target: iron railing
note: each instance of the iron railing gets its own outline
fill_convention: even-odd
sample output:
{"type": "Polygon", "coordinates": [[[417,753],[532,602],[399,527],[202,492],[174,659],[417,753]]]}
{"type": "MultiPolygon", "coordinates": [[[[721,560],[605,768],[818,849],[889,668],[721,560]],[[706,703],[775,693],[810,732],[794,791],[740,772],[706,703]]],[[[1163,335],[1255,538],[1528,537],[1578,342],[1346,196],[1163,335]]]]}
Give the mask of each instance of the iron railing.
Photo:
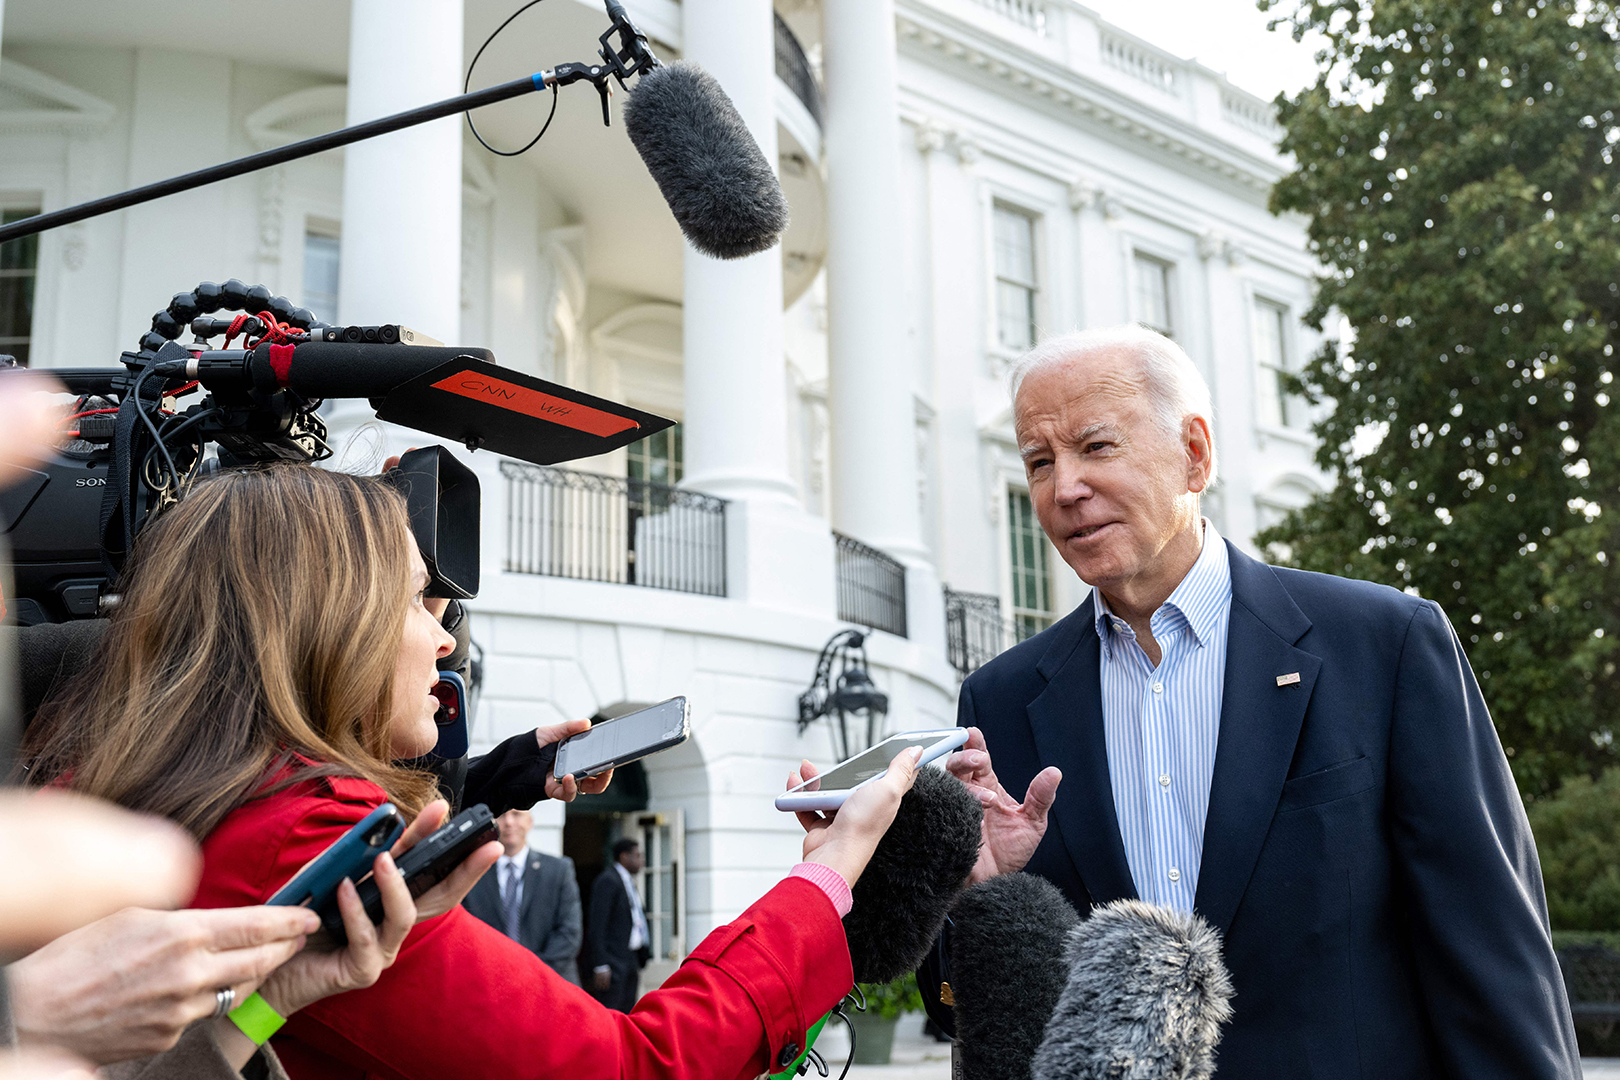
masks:
{"type": "Polygon", "coordinates": [[[713,596],[726,596],[725,499],[653,483],[505,460],[499,465],[507,487],[507,537],[504,569],[513,572],[635,585],[713,596]]]}
{"type": "Polygon", "coordinates": [[[823,111],[821,91],[808,60],[797,38],[780,15],[774,15],[775,45],[775,73],[789,88],[806,109],[819,127],[823,125],[823,111]]]}
{"type": "Polygon", "coordinates": [[[835,531],[836,553],[837,614],[840,620],[889,632],[902,637],[907,636],[906,576],[904,565],[887,554],[835,531]]]}
{"type": "Polygon", "coordinates": [[[948,658],[954,668],[963,678],[1007,649],[1038,632],[1039,628],[1028,624],[1026,620],[1009,620],[1002,617],[999,596],[956,591],[945,585],[943,590],[946,618],[948,658]]]}

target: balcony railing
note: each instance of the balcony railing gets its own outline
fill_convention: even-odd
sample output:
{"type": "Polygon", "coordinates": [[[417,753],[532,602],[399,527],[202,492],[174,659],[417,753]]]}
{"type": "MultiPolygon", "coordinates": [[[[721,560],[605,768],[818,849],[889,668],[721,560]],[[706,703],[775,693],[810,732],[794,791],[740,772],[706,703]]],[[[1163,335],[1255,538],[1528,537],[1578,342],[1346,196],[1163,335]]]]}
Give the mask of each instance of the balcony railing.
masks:
{"type": "Polygon", "coordinates": [[[775,47],[775,73],[789,88],[806,109],[819,127],[824,123],[821,91],[809,62],[797,38],[780,15],[774,15],[775,47]]]}
{"type": "Polygon", "coordinates": [[[887,554],[834,531],[836,546],[837,615],[841,620],[889,632],[902,637],[907,636],[906,578],[904,565],[887,554]]]}
{"type": "Polygon", "coordinates": [[[512,572],[634,585],[714,596],[726,596],[725,500],[664,485],[505,460],[499,466],[507,487],[507,536],[504,569],[512,572]]]}
{"type": "Polygon", "coordinates": [[[944,590],[948,659],[954,669],[964,677],[1015,644],[1033,635],[1039,629],[1025,620],[1007,620],[1002,617],[999,598],[994,595],[955,591],[946,586],[944,590]]]}

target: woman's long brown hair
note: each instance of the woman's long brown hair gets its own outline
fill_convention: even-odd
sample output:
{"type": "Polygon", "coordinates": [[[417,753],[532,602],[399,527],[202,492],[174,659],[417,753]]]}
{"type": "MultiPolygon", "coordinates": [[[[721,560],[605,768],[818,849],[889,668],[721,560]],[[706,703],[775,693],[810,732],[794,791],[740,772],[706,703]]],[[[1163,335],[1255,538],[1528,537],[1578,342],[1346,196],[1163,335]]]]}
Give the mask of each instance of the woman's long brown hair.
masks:
{"type": "Polygon", "coordinates": [[[375,782],[410,817],[435,795],[432,776],[391,765],[387,725],[392,709],[392,681],[413,589],[409,574],[412,542],[402,497],[382,481],[299,466],[276,466],[207,477],[142,533],[122,580],[122,596],[95,662],[65,693],[42,711],[26,756],[33,784],[57,783],[137,810],[169,817],[201,840],[233,809],[264,789],[267,777],[288,763],[302,776],[341,773],[375,782]],[[293,754],[320,764],[305,768],[293,754]]]}

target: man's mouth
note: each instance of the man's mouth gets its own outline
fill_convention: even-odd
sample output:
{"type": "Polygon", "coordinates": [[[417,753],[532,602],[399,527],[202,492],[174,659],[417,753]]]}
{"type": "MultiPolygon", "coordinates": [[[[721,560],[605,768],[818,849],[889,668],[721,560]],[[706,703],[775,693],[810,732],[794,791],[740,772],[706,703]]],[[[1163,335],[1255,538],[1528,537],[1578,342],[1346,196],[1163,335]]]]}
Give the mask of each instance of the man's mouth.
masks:
{"type": "Polygon", "coordinates": [[[1072,532],[1070,538],[1081,540],[1087,539],[1113,524],[1111,521],[1099,524],[1084,526],[1072,532]]]}

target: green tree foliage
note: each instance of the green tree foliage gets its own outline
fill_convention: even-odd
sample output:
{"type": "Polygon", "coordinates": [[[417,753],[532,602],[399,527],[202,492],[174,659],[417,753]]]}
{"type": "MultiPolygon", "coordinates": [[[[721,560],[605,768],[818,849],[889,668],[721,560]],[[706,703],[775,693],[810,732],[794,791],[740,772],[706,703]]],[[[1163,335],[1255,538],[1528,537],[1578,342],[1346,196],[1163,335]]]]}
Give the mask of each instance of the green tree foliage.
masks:
{"type": "Polygon", "coordinates": [[[1540,856],[1551,920],[1559,930],[1620,931],[1620,767],[1606,770],[1596,782],[1585,776],[1571,777],[1554,797],[1530,803],[1528,809],[1540,856]]]}
{"type": "MultiPolygon", "coordinates": [[[[1594,775],[1617,757],[1613,743],[1620,616],[1620,419],[1613,344],[1620,326],[1620,189],[1614,160],[1620,138],[1620,33],[1613,4],[1582,0],[1301,0],[1291,17],[1296,34],[1312,28],[1326,35],[1321,78],[1294,98],[1278,98],[1286,150],[1298,166],[1273,191],[1273,210],[1306,215],[1312,248],[1327,268],[1308,320],[1320,327],[1336,311],[1354,328],[1353,348],[1324,350],[1304,369],[1298,389],[1335,407],[1317,427],[1320,465],[1338,477],[1336,488],[1259,537],[1300,566],[1414,589],[1446,609],[1481,681],[1522,792],[1549,795],[1568,774],[1594,775]]],[[[1259,0],[1264,9],[1296,0],[1259,0]]]]}

